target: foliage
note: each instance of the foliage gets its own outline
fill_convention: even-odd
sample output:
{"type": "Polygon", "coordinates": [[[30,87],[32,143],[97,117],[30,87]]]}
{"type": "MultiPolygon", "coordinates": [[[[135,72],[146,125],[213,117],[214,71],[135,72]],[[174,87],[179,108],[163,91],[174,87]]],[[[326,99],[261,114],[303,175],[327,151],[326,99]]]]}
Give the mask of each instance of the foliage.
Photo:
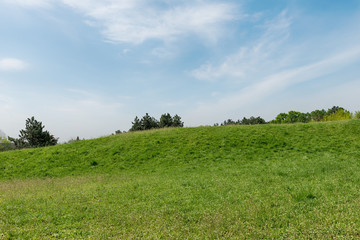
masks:
{"type": "Polygon", "coordinates": [[[317,122],[325,120],[324,119],[324,118],[327,114],[327,112],[323,109],[321,110],[315,110],[310,113],[311,117],[312,120],[317,122]]]}
{"type": "Polygon", "coordinates": [[[276,123],[278,124],[285,123],[285,122],[287,118],[288,114],[284,113],[281,113],[277,115],[275,119],[276,120],[272,120],[271,123],[276,123]]]}
{"type": "Polygon", "coordinates": [[[255,118],[256,117],[251,116],[251,117],[247,119],[247,118],[244,117],[241,122],[241,125],[253,125],[262,124],[266,124],[266,121],[262,118],[260,116],[255,118]]]}
{"type": "Polygon", "coordinates": [[[360,111],[356,111],[354,115],[355,120],[356,119],[360,119],[360,111]]]}
{"type": "Polygon", "coordinates": [[[33,117],[26,119],[26,124],[25,129],[21,130],[20,129],[20,134],[18,139],[8,137],[9,141],[10,141],[14,143],[16,148],[32,148],[48,146],[56,145],[58,140],[52,135],[47,131],[44,131],[45,126],[41,125],[43,123],[38,121],[33,117]]]}
{"type": "Polygon", "coordinates": [[[360,136],[360,120],[328,122],[288,125],[228,126],[224,127],[174,128],[126,134],[50,147],[0,153],[0,239],[358,239],[360,227],[359,192],[360,166],[359,162],[360,136]]]}
{"type": "Polygon", "coordinates": [[[306,123],[312,121],[318,122],[323,121],[331,121],[342,120],[351,119],[354,115],[350,112],[341,107],[337,106],[333,106],[333,107],[328,109],[327,111],[323,109],[321,110],[315,110],[310,113],[303,113],[295,111],[290,111],[287,113],[282,113],[278,114],[274,120],[270,121],[270,123],[274,123],[278,124],[285,123],[295,123],[299,122],[306,123]]]}
{"type": "Polygon", "coordinates": [[[134,120],[134,122],[132,122],[132,126],[130,130],[129,128],[129,131],[136,131],[143,130],[140,122],[139,118],[136,116],[134,120]]]}
{"type": "Polygon", "coordinates": [[[339,108],[334,112],[331,111],[331,114],[326,116],[325,116],[324,120],[327,121],[334,121],[345,120],[352,119],[353,116],[352,113],[342,108],[339,108]]]}
{"type": "Polygon", "coordinates": [[[225,120],[222,124],[221,122],[221,126],[234,125],[238,125],[239,123],[239,121],[233,121],[232,119],[229,119],[225,120]]]}
{"type": "Polygon", "coordinates": [[[176,114],[173,118],[173,119],[172,123],[173,121],[172,127],[182,127],[184,126],[184,122],[181,121],[181,117],[176,114]]]}
{"type": "Polygon", "coordinates": [[[0,152],[5,151],[11,150],[14,149],[14,148],[13,144],[4,137],[0,137],[0,152]]]}
{"type": "Polygon", "coordinates": [[[173,118],[169,113],[163,114],[161,116],[160,121],[159,121],[153,117],[151,117],[147,112],[146,115],[142,117],[141,121],[137,116],[136,116],[132,125],[131,129],[128,131],[134,131],[147,130],[160,128],[171,127],[183,127],[184,123],[181,121],[181,117],[176,114],[173,118]]]}
{"type": "Polygon", "coordinates": [[[153,117],[151,117],[147,112],[146,115],[141,118],[143,119],[139,120],[137,116],[135,117],[134,122],[132,122],[133,125],[129,131],[149,130],[152,129],[159,128],[159,122],[153,117]]]}
{"type": "MultiPolygon", "coordinates": [[[[262,124],[266,124],[266,121],[262,118],[260,116],[255,118],[255,117],[252,116],[249,118],[244,117],[242,120],[233,121],[232,119],[225,120],[225,121],[219,125],[223,126],[232,125],[253,125],[262,124]]],[[[214,124],[214,126],[218,126],[219,124],[214,124]]]]}
{"type": "Polygon", "coordinates": [[[159,121],[157,120],[153,117],[151,117],[147,112],[146,114],[140,121],[140,125],[141,123],[142,130],[148,130],[152,129],[159,128],[159,121]]]}
{"type": "Polygon", "coordinates": [[[307,113],[303,113],[295,111],[290,111],[287,113],[281,113],[276,116],[275,120],[271,121],[271,123],[275,123],[279,124],[284,123],[295,123],[300,122],[305,123],[311,121],[311,114],[307,113]]]}
{"type": "Polygon", "coordinates": [[[66,143],[72,143],[76,142],[81,141],[80,137],[78,135],[75,139],[71,139],[66,143]]]}
{"type": "Polygon", "coordinates": [[[160,128],[169,127],[173,126],[173,119],[169,113],[165,114],[162,114],[160,118],[159,125],[160,128]]]}
{"type": "Polygon", "coordinates": [[[337,106],[333,106],[332,108],[328,109],[327,114],[325,115],[329,116],[336,112],[340,110],[344,110],[344,108],[337,106]]]}

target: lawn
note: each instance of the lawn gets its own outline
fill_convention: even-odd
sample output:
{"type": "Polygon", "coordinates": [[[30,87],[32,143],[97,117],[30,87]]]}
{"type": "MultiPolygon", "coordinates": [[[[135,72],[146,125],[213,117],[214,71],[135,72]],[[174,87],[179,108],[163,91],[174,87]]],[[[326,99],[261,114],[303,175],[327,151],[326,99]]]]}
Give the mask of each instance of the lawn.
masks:
{"type": "Polygon", "coordinates": [[[131,133],[45,148],[0,153],[0,239],[77,239],[81,238],[92,239],[187,239],[356,239],[360,237],[360,120],[335,122],[283,125],[209,127],[170,129],[131,133]]]}

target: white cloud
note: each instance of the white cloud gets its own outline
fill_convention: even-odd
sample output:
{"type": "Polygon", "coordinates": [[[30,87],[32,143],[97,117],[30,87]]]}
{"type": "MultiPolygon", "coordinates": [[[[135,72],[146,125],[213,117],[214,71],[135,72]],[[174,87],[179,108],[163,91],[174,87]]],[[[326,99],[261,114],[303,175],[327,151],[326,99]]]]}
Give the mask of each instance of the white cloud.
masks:
{"type": "Polygon", "coordinates": [[[0,71],[18,71],[23,70],[27,68],[27,64],[23,61],[19,59],[13,58],[5,58],[0,60],[0,71]]]}
{"type": "Polygon", "coordinates": [[[237,9],[236,5],[219,1],[206,1],[202,0],[186,1],[162,0],[158,1],[152,0],[104,0],[100,1],[96,0],[62,0],[58,1],[52,0],[1,0],[7,3],[17,5],[22,7],[43,8],[50,7],[57,3],[63,4],[84,15],[86,23],[91,26],[99,28],[107,41],[115,43],[123,43],[140,44],[148,40],[171,41],[188,34],[194,34],[204,38],[210,41],[216,41],[222,34],[224,28],[223,23],[244,17],[237,9]]]}
{"type": "Polygon", "coordinates": [[[191,72],[191,75],[200,80],[215,81],[222,78],[231,79],[242,80],[251,75],[256,75],[260,68],[263,73],[269,69],[273,70],[283,67],[284,63],[281,58],[274,58],[275,55],[279,55],[279,49],[289,36],[290,27],[292,22],[291,18],[287,16],[287,11],[282,11],[275,19],[266,22],[262,27],[264,30],[263,34],[255,41],[250,43],[248,46],[243,46],[234,54],[226,57],[224,61],[218,65],[209,63],[204,64],[191,72]]]}
{"type": "Polygon", "coordinates": [[[73,0],[63,0],[63,3],[75,9],[83,14],[87,17],[87,23],[93,26],[100,27],[104,36],[109,41],[117,43],[131,43],[138,44],[151,39],[165,41],[170,41],[187,34],[191,33],[203,36],[212,41],[217,39],[221,30],[221,24],[236,18],[233,5],[206,1],[165,1],[125,0],[121,1],[109,0],[105,1],[85,0],[81,1],[73,0]],[[161,4],[167,7],[155,7],[161,4]]]}
{"type": "MultiPolygon", "coordinates": [[[[343,51],[342,51],[311,64],[295,67],[266,76],[259,81],[253,83],[239,91],[220,99],[213,104],[200,104],[197,109],[189,114],[189,120],[194,122],[197,119],[204,119],[204,117],[211,119],[216,119],[220,116],[228,116],[229,113],[245,108],[247,106],[253,106],[260,102],[262,102],[265,106],[264,100],[294,85],[320,78],[341,70],[348,66],[360,60],[360,47],[352,47],[343,51]]],[[[348,99],[353,99],[354,96],[347,95],[348,99]]]]}
{"type": "Polygon", "coordinates": [[[5,2],[10,4],[14,4],[22,7],[33,8],[47,8],[51,6],[54,1],[55,0],[2,0],[5,2]]]}

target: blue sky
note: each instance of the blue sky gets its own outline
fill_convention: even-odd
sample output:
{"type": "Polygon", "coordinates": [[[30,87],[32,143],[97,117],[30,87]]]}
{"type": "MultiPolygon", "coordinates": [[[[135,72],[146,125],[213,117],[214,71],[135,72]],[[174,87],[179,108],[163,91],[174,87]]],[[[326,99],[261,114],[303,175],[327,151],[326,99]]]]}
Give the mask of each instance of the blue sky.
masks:
{"type": "Polygon", "coordinates": [[[33,116],[44,123],[47,130],[64,141],[77,137],[92,138],[110,134],[117,130],[128,130],[135,115],[140,117],[148,113],[158,119],[162,113],[179,114],[187,126],[211,125],[229,118],[236,119],[258,115],[270,121],[279,113],[294,110],[305,112],[340,105],[352,111],[360,110],[360,2],[356,0],[339,1],[311,0],[239,1],[227,0],[156,0],[0,0],[0,129],[10,136],[17,136],[20,129],[24,128],[26,118],[33,116]]]}

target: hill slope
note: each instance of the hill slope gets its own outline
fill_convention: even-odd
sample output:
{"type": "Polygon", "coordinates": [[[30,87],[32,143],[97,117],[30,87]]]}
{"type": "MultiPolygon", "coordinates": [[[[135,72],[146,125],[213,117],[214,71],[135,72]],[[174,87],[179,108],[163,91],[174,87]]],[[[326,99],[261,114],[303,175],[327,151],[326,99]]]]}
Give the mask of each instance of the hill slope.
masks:
{"type": "Polygon", "coordinates": [[[332,154],[345,156],[349,158],[357,158],[359,153],[360,139],[359,135],[360,129],[360,121],[347,121],[343,122],[318,123],[310,124],[241,126],[185,128],[181,129],[168,129],[130,133],[61,145],[52,147],[0,153],[0,179],[44,177],[54,177],[76,175],[81,175],[89,173],[107,173],[129,169],[145,169],[152,171],[166,167],[186,167],[193,165],[198,167],[204,165],[234,163],[250,164],[255,161],[265,161],[272,158],[298,156],[318,156],[332,154]]]}
{"type": "Polygon", "coordinates": [[[0,153],[0,238],[39,239],[61,238],[120,239],[138,238],[151,239],[217,238],[234,239],[305,239],[358,238],[360,230],[360,133],[360,121],[351,121],[286,125],[239,126],[168,129],[154,131],[131,133],[52,147],[0,153]]]}

